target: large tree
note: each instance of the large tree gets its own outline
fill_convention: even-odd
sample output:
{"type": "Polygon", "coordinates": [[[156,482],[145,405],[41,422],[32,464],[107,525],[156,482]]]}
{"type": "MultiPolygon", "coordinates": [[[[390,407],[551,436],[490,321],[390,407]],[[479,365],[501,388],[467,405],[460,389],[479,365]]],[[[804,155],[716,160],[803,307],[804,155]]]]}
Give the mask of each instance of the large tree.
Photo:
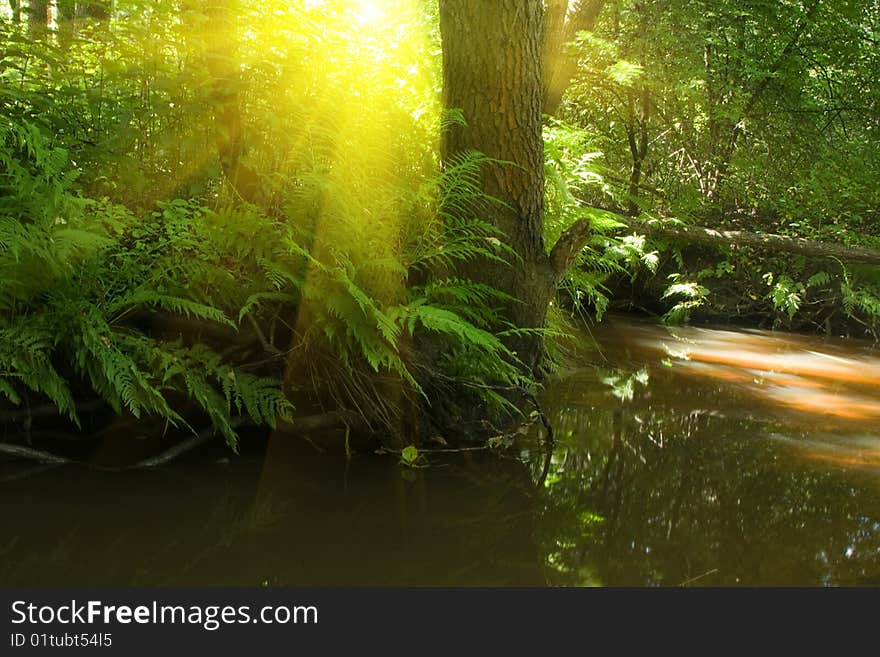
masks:
{"type": "MultiPolygon", "coordinates": [[[[473,279],[490,284],[520,301],[508,306],[505,318],[520,328],[543,328],[549,304],[558,284],[589,236],[589,221],[581,221],[565,232],[551,250],[546,248],[543,235],[543,198],[544,194],[542,116],[545,89],[543,77],[544,29],[544,6],[542,0],[497,0],[493,2],[474,2],[470,0],[440,0],[440,23],[442,36],[444,105],[462,111],[467,125],[455,124],[444,133],[442,152],[446,162],[467,151],[479,151],[498,162],[484,167],[482,177],[485,192],[502,202],[486,210],[487,218],[498,228],[516,255],[507,265],[489,261],[474,262],[467,273],[473,279]]],[[[541,342],[530,334],[512,341],[512,346],[526,365],[533,366],[540,360],[541,342]]]]}
{"type": "Polygon", "coordinates": [[[576,38],[579,32],[592,30],[608,0],[545,0],[545,24],[542,55],[544,67],[543,83],[544,91],[543,112],[552,116],[559,109],[565,92],[578,70],[577,59],[569,46],[576,38]]]}

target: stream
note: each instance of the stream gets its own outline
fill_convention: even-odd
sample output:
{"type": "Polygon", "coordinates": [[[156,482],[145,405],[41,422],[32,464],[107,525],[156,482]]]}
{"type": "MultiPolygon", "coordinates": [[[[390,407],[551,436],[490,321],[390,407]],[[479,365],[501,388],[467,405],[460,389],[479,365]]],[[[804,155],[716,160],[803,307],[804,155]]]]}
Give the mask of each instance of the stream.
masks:
{"type": "Polygon", "coordinates": [[[346,460],[342,447],[322,449],[290,435],[243,439],[241,455],[218,450],[153,471],[117,473],[0,462],[0,495],[5,511],[0,533],[0,585],[340,586],[347,585],[803,586],[880,585],[880,352],[871,343],[761,331],[664,326],[615,316],[585,332],[578,350],[539,396],[557,441],[548,461],[538,424],[510,451],[430,455],[428,468],[406,468],[390,457],[361,452],[346,460]]]}

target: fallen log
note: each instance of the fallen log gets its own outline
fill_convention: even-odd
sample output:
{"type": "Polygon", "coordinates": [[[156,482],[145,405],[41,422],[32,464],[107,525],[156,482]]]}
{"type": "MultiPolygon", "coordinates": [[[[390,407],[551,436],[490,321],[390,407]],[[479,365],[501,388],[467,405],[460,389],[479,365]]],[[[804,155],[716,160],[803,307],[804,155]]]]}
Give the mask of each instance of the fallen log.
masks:
{"type": "Polygon", "coordinates": [[[658,220],[648,220],[631,217],[620,217],[631,229],[640,231],[650,236],[683,241],[693,244],[701,244],[720,247],[746,247],[813,257],[834,258],[843,262],[880,265],[880,250],[856,246],[849,246],[837,243],[815,241],[801,238],[768,233],[757,233],[738,230],[717,230],[700,226],[690,226],[658,220]]]}

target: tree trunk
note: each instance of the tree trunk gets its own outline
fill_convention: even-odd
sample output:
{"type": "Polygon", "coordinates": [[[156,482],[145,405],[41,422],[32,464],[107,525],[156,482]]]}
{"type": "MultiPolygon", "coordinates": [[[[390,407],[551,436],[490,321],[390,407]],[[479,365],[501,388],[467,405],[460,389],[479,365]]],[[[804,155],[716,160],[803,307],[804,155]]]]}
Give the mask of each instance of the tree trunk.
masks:
{"type": "Polygon", "coordinates": [[[113,0],[76,0],[76,17],[98,20],[106,20],[111,17],[113,0]]]}
{"type": "MultiPolygon", "coordinates": [[[[440,22],[443,47],[444,107],[462,109],[467,126],[454,125],[443,135],[442,158],[447,162],[464,152],[477,151],[502,162],[484,167],[482,183],[485,193],[503,202],[484,208],[484,217],[501,231],[504,239],[517,254],[518,260],[507,265],[489,261],[474,262],[464,273],[474,280],[485,282],[522,301],[507,308],[507,319],[517,326],[532,328],[543,326],[550,295],[550,266],[545,254],[543,235],[543,193],[542,90],[541,63],[543,10],[541,0],[499,0],[489,3],[466,0],[444,0],[440,5],[440,22]]],[[[534,340],[519,339],[512,347],[529,367],[538,361],[534,340]]]]}
{"type": "Polygon", "coordinates": [[[242,82],[238,57],[238,22],[239,0],[214,0],[205,4],[203,0],[204,12],[208,20],[207,25],[206,64],[212,80],[210,95],[214,116],[216,145],[222,169],[227,180],[238,195],[247,202],[255,202],[258,190],[258,180],[255,172],[243,162],[247,147],[241,94],[242,82]]]}
{"type": "Polygon", "coordinates": [[[47,0],[30,0],[28,7],[29,30],[32,37],[37,38],[43,36],[48,28],[48,15],[49,9],[47,0]]]}
{"type": "MultiPolygon", "coordinates": [[[[542,123],[543,91],[543,0],[497,0],[491,3],[468,0],[441,0],[440,23],[442,37],[444,106],[462,110],[467,126],[454,125],[443,135],[442,156],[444,163],[463,153],[476,150],[500,162],[484,167],[482,178],[484,192],[502,202],[485,209],[483,217],[497,227],[517,256],[507,265],[487,260],[471,263],[461,272],[475,281],[486,283],[519,300],[506,308],[505,319],[519,328],[542,328],[555,288],[589,237],[589,221],[580,221],[566,231],[548,255],[543,238],[543,201],[544,189],[542,123]]],[[[542,355],[542,341],[533,335],[515,337],[509,344],[526,366],[534,369],[542,355]]]]}
{"type": "Polygon", "coordinates": [[[546,0],[546,27],[543,52],[544,66],[543,113],[550,115],[556,114],[561,104],[564,93],[577,73],[578,65],[576,57],[569,52],[568,44],[574,41],[580,31],[591,31],[608,0],[546,0]]]}

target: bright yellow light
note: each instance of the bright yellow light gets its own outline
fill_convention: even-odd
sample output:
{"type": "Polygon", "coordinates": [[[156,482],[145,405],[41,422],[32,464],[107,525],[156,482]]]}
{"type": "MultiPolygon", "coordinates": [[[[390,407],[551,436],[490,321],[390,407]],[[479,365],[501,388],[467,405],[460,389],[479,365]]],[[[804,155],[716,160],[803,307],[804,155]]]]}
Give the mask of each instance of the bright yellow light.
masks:
{"type": "Polygon", "coordinates": [[[356,22],[361,26],[370,26],[379,24],[385,19],[385,11],[380,0],[360,0],[360,6],[355,15],[356,22]]]}

